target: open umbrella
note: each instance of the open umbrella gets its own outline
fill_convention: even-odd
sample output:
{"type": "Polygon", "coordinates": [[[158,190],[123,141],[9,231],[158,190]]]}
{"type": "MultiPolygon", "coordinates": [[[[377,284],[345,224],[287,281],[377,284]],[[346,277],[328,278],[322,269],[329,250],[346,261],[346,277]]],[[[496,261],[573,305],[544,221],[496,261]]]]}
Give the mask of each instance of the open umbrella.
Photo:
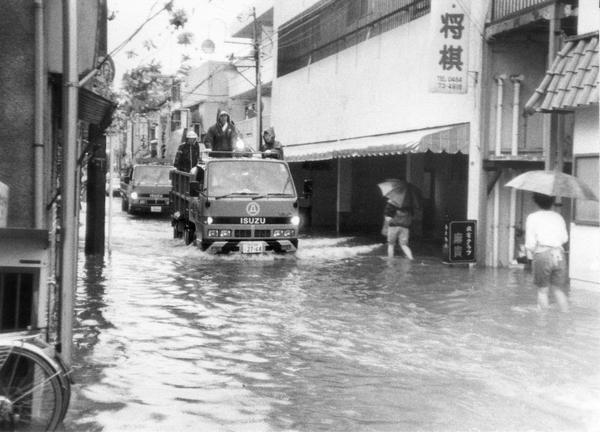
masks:
{"type": "Polygon", "coordinates": [[[390,202],[398,208],[409,207],[420,207],[420,200],[421,194],[417,187],[403,180],[397,179],[388,179],[378,184],[383,196],[387,197],[390,202]]]}
{"type": "Polygon", "coordinates": [[[523,173],[513,179],[506,184],[507,187],[539,193],[547,195],[598,201],[598,199],[592,190],[578,178],[571,175],[556,171],[548,170],[535,170],[523,173]]]}

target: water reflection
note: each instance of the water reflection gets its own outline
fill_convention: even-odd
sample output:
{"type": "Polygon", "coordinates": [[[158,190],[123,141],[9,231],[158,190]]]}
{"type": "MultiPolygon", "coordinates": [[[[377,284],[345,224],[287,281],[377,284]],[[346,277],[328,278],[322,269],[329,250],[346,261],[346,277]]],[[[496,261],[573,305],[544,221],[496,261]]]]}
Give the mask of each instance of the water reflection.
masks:
{"type": "Polygon", "coordinates": [[[76,393],[65,427],[69,430],[286,431],[401,431],[405,430],[566,431],[593,430],[600,421],[599,347],[598,342],[600,299],[593,293],[574,291],[572,313],[563,316],[552,310],[544,316],[536,312],[530,274],[517,270],[488,270],[448,267],[429,257],[412,261],[384,258],[382,245],[341,238],[306,238],[296,257],[212,257],[170,238],[168,222],[120,215],[116,220],[112,252],[106,261],[80,257],[80,279],[77,302],[76,359],[76,393]]]}

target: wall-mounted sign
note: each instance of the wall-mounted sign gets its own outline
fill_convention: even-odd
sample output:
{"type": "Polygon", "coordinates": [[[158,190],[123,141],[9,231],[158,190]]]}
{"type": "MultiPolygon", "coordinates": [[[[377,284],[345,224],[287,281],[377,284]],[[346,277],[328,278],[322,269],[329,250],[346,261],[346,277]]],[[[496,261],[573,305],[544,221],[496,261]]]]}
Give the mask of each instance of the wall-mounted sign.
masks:
{"type": "Polygon", "coordinates": [[[467,93],[468,45],[469,41],[468,32],[469,27],[468,12],[462,6],[467,2],[447,0],[437,0],[431,2],[431,24],[432,42],[430,50],[432,59],[431,64],[431,70],[430,91],[444,93],[467,93]]]}
{"type": "Polygon", "coordinates": [[[476,223],[475,219],[466,221],[452,221],[444,225],[444,244],[443,248],[444,256],[444,260],[448,262],[463,262],[467,263],[476,261],[475,255],[476,223]]]}

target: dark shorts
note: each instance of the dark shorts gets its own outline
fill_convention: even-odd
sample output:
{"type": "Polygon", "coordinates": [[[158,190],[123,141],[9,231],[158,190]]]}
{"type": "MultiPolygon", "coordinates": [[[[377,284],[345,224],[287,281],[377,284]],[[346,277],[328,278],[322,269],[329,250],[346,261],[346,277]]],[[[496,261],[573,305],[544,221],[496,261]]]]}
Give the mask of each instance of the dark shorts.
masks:
{"type": "Polygon", "coordinates": [[[547,287],[554,286],[566,290],[568,285],[568,280],[566,258],[564,252],[559,249],[550,249],[546,251],[533,254],[533,264],[534,284],[538,287],[547,287]]]}

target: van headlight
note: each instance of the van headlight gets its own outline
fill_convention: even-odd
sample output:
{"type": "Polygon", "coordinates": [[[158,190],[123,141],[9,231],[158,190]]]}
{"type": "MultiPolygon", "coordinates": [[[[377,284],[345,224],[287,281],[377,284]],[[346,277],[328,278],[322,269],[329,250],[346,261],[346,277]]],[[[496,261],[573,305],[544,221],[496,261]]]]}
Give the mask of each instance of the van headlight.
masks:
{"type": "Polygon", "coordinates": [[[300,224],[300,217],[298,216],[293,216],[291,219],[291,224],[297,226],[300,224]]]}

